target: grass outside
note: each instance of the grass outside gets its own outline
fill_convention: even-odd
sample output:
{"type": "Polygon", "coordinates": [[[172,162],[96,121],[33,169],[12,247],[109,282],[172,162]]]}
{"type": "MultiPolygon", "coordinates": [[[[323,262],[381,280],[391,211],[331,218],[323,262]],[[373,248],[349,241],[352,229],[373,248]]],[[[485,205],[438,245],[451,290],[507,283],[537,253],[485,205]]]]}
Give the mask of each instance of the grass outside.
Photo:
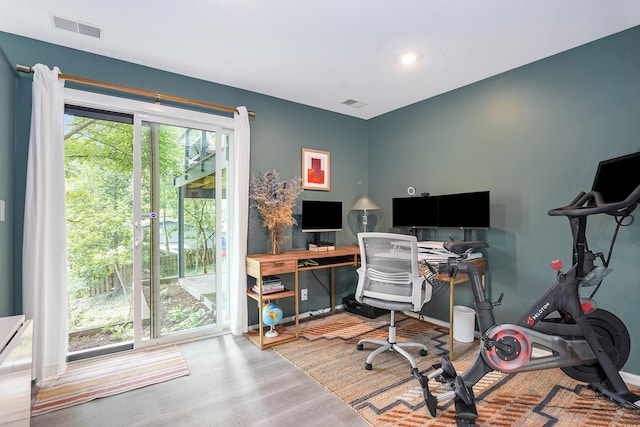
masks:
{"type": "MultiPolygon", "coordinates": [[[[121,289],[92,297],[69,298],[69,352],[99,347],[105,345],[133,340],[133,300],[129,305],[129,298],[133,298],[129,288],[125,294],[121,289]]],[[[175,282],[161,284],[161,294],[160,321],[163,334],[189,329],[215,323],[215,313],[175,282]]],[[[144,289],[145,300],[149,300],[148,286],[144,289]]]]}
{"type": "MultiPolygon", "coordinates": [[[[91,297],[73,298],[69,298],[69,332],[76,332],[103,326],[113,323],[120,323],[132,321],[132,310],[130,310],[130,304],[123,291],[119,290],[91,297]]],[[[131,298],[130,289],[126,295],[131,298]]]]}

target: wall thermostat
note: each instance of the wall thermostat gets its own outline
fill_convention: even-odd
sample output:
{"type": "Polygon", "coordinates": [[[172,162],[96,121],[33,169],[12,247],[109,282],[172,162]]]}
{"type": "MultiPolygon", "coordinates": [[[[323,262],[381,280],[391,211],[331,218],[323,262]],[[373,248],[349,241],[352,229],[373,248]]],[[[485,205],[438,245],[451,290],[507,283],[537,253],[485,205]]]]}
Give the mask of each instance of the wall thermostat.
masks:
{"type": "Polygon", "coordinates": [[[416,190],[413,186],[409,186],[407,189],[407,193],[411,196],[414,196],[416,192],[416,190]]]}

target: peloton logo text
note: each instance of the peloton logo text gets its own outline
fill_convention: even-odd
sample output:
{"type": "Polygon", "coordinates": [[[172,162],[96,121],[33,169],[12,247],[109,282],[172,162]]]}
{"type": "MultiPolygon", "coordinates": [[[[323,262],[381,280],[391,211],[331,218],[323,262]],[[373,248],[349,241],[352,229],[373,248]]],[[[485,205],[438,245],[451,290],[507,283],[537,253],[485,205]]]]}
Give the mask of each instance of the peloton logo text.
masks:
{"type": "Polygon", "coordinates": [[[532,317],[529,317],[527,321],[530,327],[534,327],[533,326],[540,316],[550,307],[550,303],[546,302],[532,317]]]}

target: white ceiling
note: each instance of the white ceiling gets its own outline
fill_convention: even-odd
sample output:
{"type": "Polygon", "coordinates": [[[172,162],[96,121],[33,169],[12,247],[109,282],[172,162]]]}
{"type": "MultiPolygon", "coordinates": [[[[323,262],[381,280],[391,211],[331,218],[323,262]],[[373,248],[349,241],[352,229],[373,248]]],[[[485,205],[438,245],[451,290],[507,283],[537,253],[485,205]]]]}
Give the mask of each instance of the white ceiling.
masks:
{"type": "MultiPolygon", "coordinates": [[[[0,0],[0,30],[180,74],[256,92],[365,119],[371,118],[615,33],[640,24],[640,0],[242,0],[120,0],[98,1],[76,0],[0,0]],[[101,28],[101,40],[53,27],[53,15],[101,28]],[[417,51],[420,60],[411,67],[402,67],[398,56],[408,50],[417,51]],[[340,104],[348,98],[368,104],[359,109],[340,104]]],[[[162,92],[162,88],[145,88],[162,92]]]]}

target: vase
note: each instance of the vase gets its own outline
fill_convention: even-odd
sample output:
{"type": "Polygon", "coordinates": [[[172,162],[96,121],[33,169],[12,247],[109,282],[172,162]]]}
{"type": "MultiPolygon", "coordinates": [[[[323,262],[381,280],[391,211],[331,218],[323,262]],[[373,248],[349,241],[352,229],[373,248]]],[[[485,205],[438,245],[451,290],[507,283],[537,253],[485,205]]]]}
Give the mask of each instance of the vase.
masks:
{"type": "Polygon", "coordinates": [[[277,225],[270,229],[269,230],[269,254],[276,255],[281,253],[282,231],[282,225],[277,225]]]}

